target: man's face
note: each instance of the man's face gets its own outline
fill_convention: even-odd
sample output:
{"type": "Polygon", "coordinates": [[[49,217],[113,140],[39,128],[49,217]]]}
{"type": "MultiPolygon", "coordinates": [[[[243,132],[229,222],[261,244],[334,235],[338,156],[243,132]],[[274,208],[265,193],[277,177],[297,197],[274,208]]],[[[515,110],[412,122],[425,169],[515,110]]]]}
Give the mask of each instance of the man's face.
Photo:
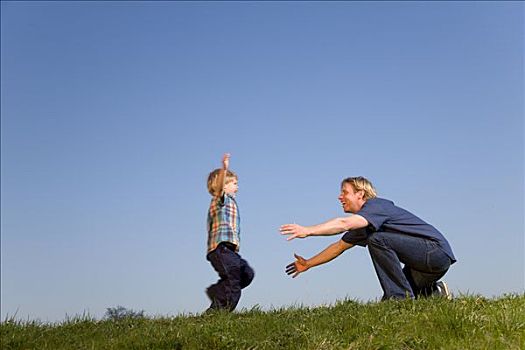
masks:
{"type": "Polygon", "coordinates": [[[228,194],[236,194],[238,190],[238,180],[234,178],[235,179],[233,179],[225,184],[224,187],[224,192],[228,194]]]}
{"type": "Polygon", "coordinates": [[[354,188],[349,183],[344,183],[341,188],[341,192],[338,198],[343,208],[344,212],[349,213],[355,213],[360,210],[363,204],[363,198],[364,194],[363,191],[354,191],[354,188]]]}

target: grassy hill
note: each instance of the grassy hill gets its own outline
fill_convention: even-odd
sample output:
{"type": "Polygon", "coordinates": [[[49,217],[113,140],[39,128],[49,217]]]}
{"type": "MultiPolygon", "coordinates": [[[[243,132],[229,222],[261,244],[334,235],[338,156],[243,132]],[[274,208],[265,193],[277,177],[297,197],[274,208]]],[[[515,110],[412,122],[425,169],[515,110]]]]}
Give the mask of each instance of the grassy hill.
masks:
{"type": "Polygon", "coordinates": [[[182,315],[170,318],[129,318],[118,321],[104,320],[94,320],[87,317],[81,317],[54,324],[6,320],[0,324],[1,349],[241,349],[446,349],[525,349],[525,295],[509,295],[494,299],[472,296],[463,296],[453,300],[435,299],[362,303],[348,300],[338,302],[332,306],[311,308],[295,307],[264,311],[255,308],[231,314],[223,313],[200,315],[182,315]]]}

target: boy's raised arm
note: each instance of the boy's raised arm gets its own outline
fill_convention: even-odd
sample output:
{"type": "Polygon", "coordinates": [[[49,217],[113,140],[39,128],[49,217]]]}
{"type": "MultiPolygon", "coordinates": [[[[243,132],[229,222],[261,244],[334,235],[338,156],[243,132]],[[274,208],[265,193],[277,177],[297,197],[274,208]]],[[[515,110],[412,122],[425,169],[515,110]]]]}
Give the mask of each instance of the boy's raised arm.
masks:
{"type": "Polygon", "coordinates": [[[217,195],[222,197],[223,193],[224,185],[225,185],[226,173],[229,167],[229,163],[230,155],[229,153],[225,153],[223,156],[222,161],[223,166],[222,170],[219,174],[218,181],[219,186],[217,195]]]}

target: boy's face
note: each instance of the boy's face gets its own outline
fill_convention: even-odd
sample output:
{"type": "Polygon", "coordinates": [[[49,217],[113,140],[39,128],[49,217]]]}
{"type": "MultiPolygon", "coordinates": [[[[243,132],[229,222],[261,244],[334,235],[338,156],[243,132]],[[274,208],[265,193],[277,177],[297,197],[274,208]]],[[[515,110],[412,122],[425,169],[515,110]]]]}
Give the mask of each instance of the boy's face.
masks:
{"type": "Polygon", "coordinates": [[[238,190],[238,180],[235,178],[232,179],[225,183],[224,188],[224,192],[228,194],[236,194],[238,190]]]}

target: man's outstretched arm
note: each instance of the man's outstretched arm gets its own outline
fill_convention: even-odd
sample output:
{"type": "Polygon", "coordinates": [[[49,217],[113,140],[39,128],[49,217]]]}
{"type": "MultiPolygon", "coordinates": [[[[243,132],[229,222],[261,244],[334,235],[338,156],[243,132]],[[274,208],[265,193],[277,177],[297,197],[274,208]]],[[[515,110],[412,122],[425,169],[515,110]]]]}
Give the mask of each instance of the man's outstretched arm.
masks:
{"type": "Polygon", "coordinates": [[[351,215],[353,216],[345,217],[335,218],[320,224],[312,226],[303,226],[296,224],[285,224],[280,227],[280,231],[282,235],[290,235],[286,240],[291,240],[295,238],[305,238],[309,236],[319,236],[332,235],[344,232],[345,231],[352,230],[368,226],[368,221],[363,217],[359,215],[351,215]]]}
{"type": "Polygon", "coordinates": [[[346,250],[352,247],[353,245],[342,240],[340,240],[330,245],[320,253],[309,259],[305,259],[297,254],[294,254],[296,260],[292,263],[286,266],[286,273],[294,278],[298,276],[301,273],[306,271],[311,268],[328,262],[336,258],[346,250]]]}

